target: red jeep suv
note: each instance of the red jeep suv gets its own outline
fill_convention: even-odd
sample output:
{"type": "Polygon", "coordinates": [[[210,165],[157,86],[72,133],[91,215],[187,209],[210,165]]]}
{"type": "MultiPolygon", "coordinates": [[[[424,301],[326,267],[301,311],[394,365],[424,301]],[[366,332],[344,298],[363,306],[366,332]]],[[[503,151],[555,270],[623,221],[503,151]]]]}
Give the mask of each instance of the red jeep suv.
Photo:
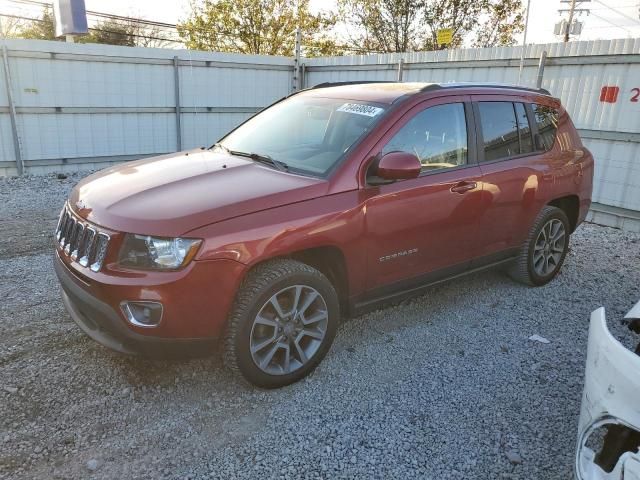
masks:
{"type": "Polygon", "coordinates": [[[570,235],[588,214],[592,190],[593,158],[581,141],[564,107],[546,91],[503,85],[364,82],[320,85],[291,95],[252,117],[211,147],[127,163],[93,174],[76,185],[63,209],[56,232],[57,250],[54,261],[66,308],[82,330],[98,342],[121,352],[167,351],[172,345],[202,343],[209,349],[214,340],[220,340],[226,364],[260,387],[280,387],[306,376],[329,350],[342,314],[354,314],[423,290],[425,286],[484,268],[504,264],[516,280],[541,286],[556,276],[566,255],[570,235]]]}

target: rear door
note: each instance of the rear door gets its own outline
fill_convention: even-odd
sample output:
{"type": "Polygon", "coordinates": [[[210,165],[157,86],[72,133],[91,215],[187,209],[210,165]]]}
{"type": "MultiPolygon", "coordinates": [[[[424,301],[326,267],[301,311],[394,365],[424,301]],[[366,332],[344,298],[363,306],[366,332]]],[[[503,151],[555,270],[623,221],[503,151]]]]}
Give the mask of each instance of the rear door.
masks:
{"type": "Polygon", "coordinates": [[[477,233],[478,247],[477,257],[474,261],[474,266],[495,262],[514,255],[524,240],[542,205],[540,191],[551,186],[552,180],[547,154],[535,150],[531,114],[524,97],[512,96],[478,95],[472,97],[477,130],[477,144],[479,166],[482,174],[483,197],[479,214],[479,225],[477,233]]]}
{"type": "Polygon", "coordinates": [[[469,96],[454,96],[428,100],[408,112],[379,142],[372,153],[379,156],[393,151],[413,152],[420,159],[423,166],[421,175],[417,178],[384,185],[370,185],[365,186],[368,272],[368,287],[370,291],[390,286],[389,294],[395,289],[401,290],[431,279],[430,274],[442,275],[456,273],[469,267],[474,251],[476,225],[481,192],[480,173],[473,154],[475,139],[471,104],[469,96]]]}

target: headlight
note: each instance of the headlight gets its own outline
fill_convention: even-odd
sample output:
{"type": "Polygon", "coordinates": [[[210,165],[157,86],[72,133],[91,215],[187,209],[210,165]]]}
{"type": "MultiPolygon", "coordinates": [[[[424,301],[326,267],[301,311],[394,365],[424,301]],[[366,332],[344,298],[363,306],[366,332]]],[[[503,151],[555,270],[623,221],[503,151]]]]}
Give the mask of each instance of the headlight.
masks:
{"type": "Polygon", "coordinates": [[[200,239],[152,237],[143,235],[126,234],[119,255],[119,265],[128,268],[162,270],[174,270],[186,266],[194,257],[201,243],[200,239]]]}

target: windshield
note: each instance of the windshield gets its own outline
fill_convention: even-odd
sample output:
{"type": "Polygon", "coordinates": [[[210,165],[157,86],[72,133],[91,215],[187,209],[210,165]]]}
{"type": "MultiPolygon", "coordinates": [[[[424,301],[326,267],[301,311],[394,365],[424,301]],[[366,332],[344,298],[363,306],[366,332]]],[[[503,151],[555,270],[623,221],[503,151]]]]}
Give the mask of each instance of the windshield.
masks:
{"type": "Polygon", "coordinates": [[[258,114],[225,137],[218,145],[234,153],[254,154],[253,159],[260,160],[257,156],[269,157],[288,170],[319,176],[325,176],[359,138],[369,131],[384,111],[384,106],[351,100],[309,97],[300,95],[283,101],[258,114]]]}

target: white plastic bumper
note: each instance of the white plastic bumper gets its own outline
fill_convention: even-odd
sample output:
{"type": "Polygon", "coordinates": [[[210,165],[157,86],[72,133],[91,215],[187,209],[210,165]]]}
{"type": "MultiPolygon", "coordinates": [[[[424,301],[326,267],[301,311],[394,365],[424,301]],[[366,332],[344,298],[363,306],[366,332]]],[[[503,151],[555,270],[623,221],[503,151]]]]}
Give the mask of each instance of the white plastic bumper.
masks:
{"type": "MultiPolygon", "coordinates": [[[[612,336],[607,327],[604,308],[600,308],[591,313],[584,390],[578,432],[578,445],[576,457],[576,475],[579,480],[640,480],[640,454],[638,450],[622,454],[611,472],[607,473],[594,462],[596,453],[585,445],[590,434],[600,427],[608,425],[620,425],[640,432],[640,356],[626,348],[612,336]]],[[[640,302],[638,302],[624,318],[640,318],[640,302]]]]}

